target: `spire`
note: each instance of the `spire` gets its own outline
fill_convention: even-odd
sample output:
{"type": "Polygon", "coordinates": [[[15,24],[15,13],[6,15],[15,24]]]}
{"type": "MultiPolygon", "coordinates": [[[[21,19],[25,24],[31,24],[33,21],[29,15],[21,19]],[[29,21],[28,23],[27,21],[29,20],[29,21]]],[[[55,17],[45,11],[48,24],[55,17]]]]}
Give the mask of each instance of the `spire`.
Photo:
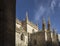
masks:
{"type": "Polygon", "coordinates": [[[48,24],[50,24],[50,17],[48,17],[48,24]]]}
{"type": "Polygon", "coordinates": [[[46,24],[45,26],[45,20],[46,19],[42,18],[42,30],[46,30],[45,29],[46,24]]]}
{"type": "Polygon", "coordinates": [[[28,12],[26,10],[26,20],[28,20],[28,12]]]}
{"type": "Polygon", "coordinates": [[[42,23],[45,24],[45,20],[43,16],[42,23]]]}
{"type": "Polygon", "coordinates": [[[50,17],[48,17],[48,30],[50,30],[50,17]]]}

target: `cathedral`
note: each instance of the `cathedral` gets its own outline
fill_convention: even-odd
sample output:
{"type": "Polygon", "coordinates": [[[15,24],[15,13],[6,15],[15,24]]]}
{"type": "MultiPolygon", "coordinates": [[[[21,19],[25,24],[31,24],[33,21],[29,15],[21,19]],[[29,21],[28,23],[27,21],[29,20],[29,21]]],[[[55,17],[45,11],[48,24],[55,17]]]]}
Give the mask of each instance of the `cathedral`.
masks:
{"type": "Polygon", "coordinates": [[[16,20],[16,32],[15,30],[16,39],[15,37],[16,46],[59,46],[59,41],[58,43],[59,39],[58,41],[58,35],[55,30],[56,29],[51,30],[51,25],[50,18],[48,18],[47,28],[46,30],[46,25],[45,20],[46,19],[42,18],[42,30],[39,30],[38,28],[38,24],[35,24],[30,21],[29,22],[28,16],[28,12],[26,12],[26,16],[25,20],[21,21],[17,19],[16,20]]]}

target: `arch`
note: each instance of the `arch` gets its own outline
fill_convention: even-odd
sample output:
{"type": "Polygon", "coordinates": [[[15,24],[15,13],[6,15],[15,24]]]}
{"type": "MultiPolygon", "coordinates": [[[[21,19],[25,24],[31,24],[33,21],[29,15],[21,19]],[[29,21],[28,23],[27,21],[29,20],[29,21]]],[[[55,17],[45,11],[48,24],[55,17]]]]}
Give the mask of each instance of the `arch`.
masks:
{"type": "Polygon", "coordinates": [[[21,40],[24,40],[24,34],[22,32],[21,36],[21,40]]]}

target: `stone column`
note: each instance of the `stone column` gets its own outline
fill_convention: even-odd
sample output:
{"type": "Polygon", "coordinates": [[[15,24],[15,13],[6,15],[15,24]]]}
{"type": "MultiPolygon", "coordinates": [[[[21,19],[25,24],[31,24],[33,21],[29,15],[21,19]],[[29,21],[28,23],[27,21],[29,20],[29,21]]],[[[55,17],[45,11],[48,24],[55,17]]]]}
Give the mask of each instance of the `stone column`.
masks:
{"type": "Polygon", "coordinates": [[[0,43],[4,43],[0,45],[9,46],[14,46],[15,44],[15,13],[16,15],[15,10],[15,5],[16,7],[15,2],[15,0],[0,0],[0,17],[1,15],[0,20],[1,18],[0,23],[1,27],[0,25],[1,30],[0,28],[1,34],[0,32],[1,36],[0,34],[1,38],[1,41],[4,41],[0,43]]]}

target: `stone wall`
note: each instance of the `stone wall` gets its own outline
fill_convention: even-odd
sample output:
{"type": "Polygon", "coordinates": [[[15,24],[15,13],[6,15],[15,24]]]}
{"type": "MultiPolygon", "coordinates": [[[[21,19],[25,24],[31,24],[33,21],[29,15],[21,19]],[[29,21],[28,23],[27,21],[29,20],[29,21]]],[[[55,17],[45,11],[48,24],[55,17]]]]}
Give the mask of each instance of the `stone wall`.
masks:
{"type": "Polygon", "coordinates": [[[30,46],[45,46],[45,34],[42,30],[41,32],[34,33],[30,35],[30,46]]]}
{"type": "Polygon", "coordinates": [[[17,32],[15,34],[16,38],[15,36],[15,42],[16,46],[28,46],[28,33],[24,32],[17,32]],[[21,38],[22,33],[23,33],[24,36],[22,37],[24,37],[22,41],[21,38]]]}

